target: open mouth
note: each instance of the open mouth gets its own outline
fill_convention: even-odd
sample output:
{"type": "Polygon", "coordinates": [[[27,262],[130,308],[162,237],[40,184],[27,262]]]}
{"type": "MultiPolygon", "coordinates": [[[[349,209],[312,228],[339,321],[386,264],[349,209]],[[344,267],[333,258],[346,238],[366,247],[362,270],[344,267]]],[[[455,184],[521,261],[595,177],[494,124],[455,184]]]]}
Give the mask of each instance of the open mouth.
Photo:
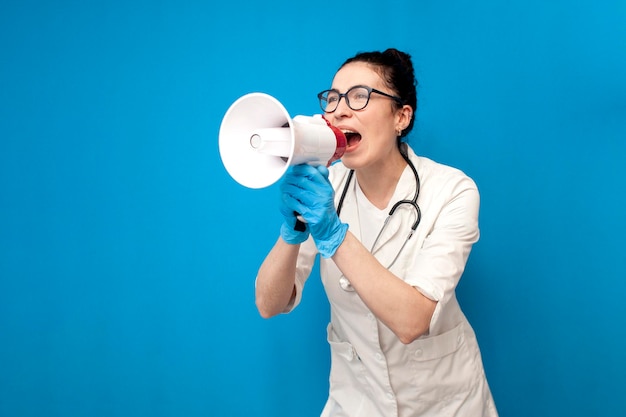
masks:
{"type": "Polygon", "coordinates": [[[361,136],[359,133],[351,131],[344,131],[343,133],[345,134],[347,141],[347,147],[351,147],[357,144],[361,141],[361,136]]]}

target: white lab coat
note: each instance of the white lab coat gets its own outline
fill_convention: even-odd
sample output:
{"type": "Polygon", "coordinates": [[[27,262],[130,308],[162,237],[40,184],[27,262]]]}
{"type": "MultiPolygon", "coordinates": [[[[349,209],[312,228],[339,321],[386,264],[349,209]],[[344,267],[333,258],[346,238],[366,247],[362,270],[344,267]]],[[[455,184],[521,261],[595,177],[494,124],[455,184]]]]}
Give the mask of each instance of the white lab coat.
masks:
{"type": "MultiPolygon", "coordinates": [[[[427,334],[408,345],[402,344],[392,331],[373,315],[355,292],[344,291],[339,284],[341,273],[331,259],[321,259],[320,270],[324,286],[331,305],[331,319],[327,329],[331,355],[330,389],[328,400],[321,417],[391,417],[444,416],[491,417],[497,414],[484,372],[481,356],[474,332],[460,308],[455,295],[455,288],[463,271],[471,248],[478,238],[478,217],[479,195],[475,183],[460,171],[417,156],[408,148],[409,154],[420,176],[421,189],[418,201],[423,216],[416,232],[391,268],[392,272],[438,303],[427,334]]],[[[375,255],[384,266],[389,265],[404,241],[416,213],[404,204],[381,236],[375,255]]],[[[361,221],[359,211],[363,212],[363,198],[354,175],[343,204],[341,218],[358,239],[361,235],[361,221]]],[[[301,248],[297,266],[296,297],[289,310],[300,302],[303,286],[311,271],[317,251],[310,238],[301,248]]],[[[386,211],[399,199],[412,199],[415,189],[415,178],[407,166],[386,211]]],[[[349,171],[339,162],[332,167],[330,179],[335,191],[337,204],[349,171]]]]}

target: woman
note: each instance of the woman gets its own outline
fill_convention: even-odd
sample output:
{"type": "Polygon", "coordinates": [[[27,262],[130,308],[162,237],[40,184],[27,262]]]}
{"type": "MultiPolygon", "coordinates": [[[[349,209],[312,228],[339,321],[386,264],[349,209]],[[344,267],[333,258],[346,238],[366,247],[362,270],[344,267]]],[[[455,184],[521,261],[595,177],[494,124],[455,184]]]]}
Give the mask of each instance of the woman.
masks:
{"type": "Polygon", "coordinates": [[[320,252],[320,273],[331,307],[328,341],[331,349],[330,393],[321,416],[493,416],[497,414],[487,382],[474,332],[457,303],[455,289],[473,244],[479,237],[478,221],[479,194],[473,181],[460,171],[418,156],[401,140],[412,130],[417,106],[416,83],[410,55],[393,49],[382,52],[360,53],[345,62],[336,73],[330,89],[318,94],[326,120],[346,134],[348,145],[341,161],[328,168],[299,165],[291,168],[281,181],[281,212],[284,217],[280,237],[259,269],[256,284],[256,302],[261,315],[266,318],[292,310],[300,301],[304,284],[312,269],[316,254],[320,252]],[[302,232],[294,228],[298,212],[307,224],[302,232]],[[385,222],[391,209],[394,214],[385,222]]]}

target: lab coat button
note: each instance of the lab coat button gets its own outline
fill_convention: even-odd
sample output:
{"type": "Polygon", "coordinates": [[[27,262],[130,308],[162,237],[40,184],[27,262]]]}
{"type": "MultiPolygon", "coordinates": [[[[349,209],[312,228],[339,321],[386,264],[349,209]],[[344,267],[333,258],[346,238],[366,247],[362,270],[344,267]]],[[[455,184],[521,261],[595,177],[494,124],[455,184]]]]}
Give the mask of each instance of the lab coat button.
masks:
{"type": "Polygon", "coordinates": [[[388,391],[387,396],[390,400],[393,400],[394,396],[395,395],[391,392],[389,392],[388,391]]]}
{"type": "Polygon", "coordinates": [[[367,316],[369,320],[374,320],[374,315],[372,313],[368,313],[367,316]]]}
{"type": "Polygon", "coordinates": [[[378,361],[381,361],[383,358],[381,354],[380,353],[376,353],[376,355],[375,356],[378,361]]]}
{"type": "Polygon", "coordinates": [[[415,356],[417,357],[421,357],[423,354],[423,353],[422,349],[417,349],[415,352],[415,356]]]}

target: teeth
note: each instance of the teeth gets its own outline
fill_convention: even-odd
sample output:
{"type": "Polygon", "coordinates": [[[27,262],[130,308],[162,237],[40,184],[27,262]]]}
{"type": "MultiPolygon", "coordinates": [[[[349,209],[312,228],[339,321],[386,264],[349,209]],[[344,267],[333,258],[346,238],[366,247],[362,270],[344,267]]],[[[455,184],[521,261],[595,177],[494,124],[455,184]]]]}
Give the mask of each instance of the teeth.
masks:
{"type": "Polygon", "coordinates": [[[349,130],[343,130],[341,131],[345,134],[355,134],[356,132],[349,130]]]}

